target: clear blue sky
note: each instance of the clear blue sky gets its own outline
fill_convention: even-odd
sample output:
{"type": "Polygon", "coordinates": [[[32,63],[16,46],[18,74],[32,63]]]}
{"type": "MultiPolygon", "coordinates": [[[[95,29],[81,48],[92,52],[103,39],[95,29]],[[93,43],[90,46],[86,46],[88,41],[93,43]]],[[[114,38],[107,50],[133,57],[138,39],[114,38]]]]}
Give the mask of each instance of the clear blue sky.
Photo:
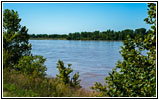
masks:
{"type": "Polygon", "coordinates": [[[146,24],[143,20],[147,17],[147,4],[145,3],[3,3],[3,10],[6,9],[12,9],[16,11],[18,11],[20,19],[21,17],[22,19],[21,24],[22,26],[26,26],[29,30],[28,34],[67,34],[71,32],[91,31],[91,32],[96,30],[103,31],[110,29],[117,31],[128,29],[144,28],[149,29],[150,26],[146,24]]]}

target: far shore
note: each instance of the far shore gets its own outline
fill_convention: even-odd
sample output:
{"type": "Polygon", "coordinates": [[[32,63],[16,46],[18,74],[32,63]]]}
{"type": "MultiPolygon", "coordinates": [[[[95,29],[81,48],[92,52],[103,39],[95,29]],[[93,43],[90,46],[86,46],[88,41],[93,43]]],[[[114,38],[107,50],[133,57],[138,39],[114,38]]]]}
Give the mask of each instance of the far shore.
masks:
{"type": "Polygon", "coordinates": [[[28,40],[66,40],[68,39],[62,38],[31,38],[28,40]]]}
{"type": "MultiPolygon", "coordinates": [[[[68,40],[65,38],[31,38],[28,40],[68,40]]],[[[122,40],[70,40],[73,41],[124,41],[122,40]]]]}

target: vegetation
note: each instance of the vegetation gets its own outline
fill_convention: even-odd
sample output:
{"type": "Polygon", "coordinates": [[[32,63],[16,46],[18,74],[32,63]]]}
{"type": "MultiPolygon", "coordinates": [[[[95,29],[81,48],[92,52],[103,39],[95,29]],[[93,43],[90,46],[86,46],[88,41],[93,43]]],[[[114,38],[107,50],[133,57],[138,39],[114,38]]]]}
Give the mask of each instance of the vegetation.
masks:
{"type": "Polygon", "coordinates": [[[18,13],[13,10],[10,10],[6,9],[3,14],[3,56],[4,60],[3,63],[3,67],[13,67],[13,65],[17,64],[17,63],[22,56],[26,56],[30,55],[31,46],[28,41],[29,39],[29,35],[27,33],[28,30],[27,29],[25,26],[21,26],[20,23],[21,19],[19,18],[18,13]]]}
{"type": "Polygon", "coordinates": [[[134,31],[130,29],[126,29],[122,31],[115,32],[114,30],[109,30],[102,32],[98,31],[90,32],[84,32],[78,33],[80,32],[73,33],[69,33],[68,37],[66,38],[69,40],[125,40],[127,35],[129,35],[133,38],[137,35],[139,35],[143,38],[146,33],[147,35],[147,33],[145,28],[139,28],[141,29],[137,29],[134,31]]]}
{"type": "Polygon", "coordinates": [[[58,79],[51,77],[42,77],[36,76],[38,77],[32,77],[32,75],[31,75],[20,73],[14,70],[11,70],[9,71],[5,69],[4,71],[3,69],[3,96],[6,97],[90,97],[96,95],[91,91],[89,91],[82,88],[76,88],[72,87],[69,85],[65,85],[61,83],[58,79]]]}
{"type": "Polygon", "coordinates": [[[38,35],[34,34],[30,34],[29,37],[30,35],[30,39],[53,39],[57,40],[55,39],[66,40],[67,39],[67,35],[65,34],[62,35],[58,34],[49,34],[51,35],[45,34],[36,34],[38,35]]]}
{"type": "Polygon", "coordinates": [[[59,71],[59,75],[57,75],[57,77],[62,83],[66,85],[67,84],[73,87],[77,87],[80,88],[81,87],[80,84],[80,80],[78,80],[79,76],[79,73],[78,72],[74,74],[72,78],[70,80],[70,75],[69,74],[74,71],[70,68],[71,64],[68,64],[68,68],[64,67],[64,63],[63,62],[59,60],[57,64],[57,67],[59,71]]]}
{"type": "Polygon", "coordinates": [[[42,77],[46,75],[45,73],[46,69],[46,65],[45,67],[44,63],[46,59],[45,59],[41,56],[24,56],[17,62],[19,63],[14,66],[16,70],[17,70],[21,73],[29,75],[32,75],[32,77],[40,77],[38,76],[42,77]]]}
{"type": "Polygon", "coordinates": [[[36,34],[31,34],[30,37],[32,39],[63,39],[67,40],[65,39],[70,40],[125,40],[127,35],[129,35],[133,38],[137,35],[141,37],[141,38],[145,38],[144,37],[145,34],[146,36],[147,32],[145,28],[140,28],[138,29],[137,29],[134,31],[130,29],[126,29],[122,31],[115,32],[114,30],[109,30],[102,32],[98,31],[90,32],[83,32],[79,33],[81,32],[69,33],[68,35],[64,34],[66,35],[50,34],[51,35],[44,34],[40,34],[34,35],[36,34]]]}
{"type": "Polygon", "coordinates": [[[70,75],[69,74],[73,71],[70,67],[70,64],[68,68],[64,67],[64,63],[63,62],[59,60],[57,66],[59,70],[59,74],[56,78],[51,78],[47,77],[45,71],[46,71],[46,67],[44,63],[46,59],[41,56],[37,55],[32,55],[30,51],[31,49],[31,44],[29,44],[28,39],[29,41],[29,36],[27,33],[28,29],[24,26],[24,27],[20,25],[20,23],[21,19],[19,18],[18,13],[13,10],[6,9],[4,12],[3,16],[4,20],[3,23],[4,27],[3,32],[3,92],[4,96],[19,97],[34,97],[39,96],[43,97],[54,96],[92,96],[95,94],[92,92],[90,92],[81,88],[80,84],[80,80],[78,80],[79,76],[78,72],[74,74],[73,78],[70,79],[70,75]]]}
{"type": "Polygon", "coordinates": [[[91,88],[94,89],[99,92],[99,96],[103,96],[120,97],[155,97],[156,95],[156,4],[154,4],[150,3],[149,5],[148,3],[149,10],[148,8],[148,13],[149,17],[144,20],[149,24],[152,24],[151,28],[152,29],[147,32],[149,33],[143,37],[145,38],[139,38],[141,37],[137,36],[133,40],[129,35],[127,38],[124,42],[124,46],[122,47],[121,54],[123,58],[123,62],[119,61],[116,66],[109,75],[109,76],[105,78],[106,84],[107,85],[103,85],[100,83],[95,83],[94,87],[91,88]],[[142,51],[147,51],[147,54],[143,55],[142,51]]]}
{"type": "MultiPolygon", "coordinates": [[[[122,97],[156,97],[156,5],[151,3],[148,6],[148,16],[145,20],[147,23],[152,25],[150,30],[147,31],[143,28],[134,30],[125,30],[120,32],[116,32],[109,30],[105,32],[101,32],[97,31],[93,32],[70,33],[69,35],[61,35],[62,38],[77,40],[124,40],[124,46],[122,47],[121,54],[123,58],[123,62],[119,61],[116,66],[109,75],[105,78],[106,82],[106,86],[96,82],[92,88],[98,92],[96,93],[90,91],[82,89],[80,85],[79,74],[78,72],[74,74],[71,79],[70,73],[72,73],[71,64],[68,64],[68,67],[65,67],[63,62],[59,60],[57,66],[59,73],[56,77],[47,77],[45,71],[47,70],[44,64],[46,59],[39,55],[31,55],[31,45],[28,41],[30,36],[27,33],[28,29],[24,26],[21,26],[20,23],[21,19],[19,18],[18,13],[13,10],[4,9],[3,18],[3,96],[20,97],[48,97],[52,96],[59,97],[73,97],[86,96],[84,97],[93,96],[99,96],[122,97]],[[147,52],[146,54],[143,54],[143,50],[147,52]]],[[[55,38],[59,38],[58,36],[55,38]]]]}

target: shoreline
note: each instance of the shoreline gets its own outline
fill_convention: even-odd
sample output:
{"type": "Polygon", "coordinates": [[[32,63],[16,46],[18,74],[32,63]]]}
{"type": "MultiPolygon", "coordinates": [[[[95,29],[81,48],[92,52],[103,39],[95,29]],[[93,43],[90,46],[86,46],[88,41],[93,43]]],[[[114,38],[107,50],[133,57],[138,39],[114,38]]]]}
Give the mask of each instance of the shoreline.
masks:
{"type": "MultiPolygon", "coordinates": [[[[47,38],[31,38],[28,40],[66,40],[68,39],[59,39],[47,38]]],[[[123,41],[125,40],[67,40],[69,41],[123,41]]]]}

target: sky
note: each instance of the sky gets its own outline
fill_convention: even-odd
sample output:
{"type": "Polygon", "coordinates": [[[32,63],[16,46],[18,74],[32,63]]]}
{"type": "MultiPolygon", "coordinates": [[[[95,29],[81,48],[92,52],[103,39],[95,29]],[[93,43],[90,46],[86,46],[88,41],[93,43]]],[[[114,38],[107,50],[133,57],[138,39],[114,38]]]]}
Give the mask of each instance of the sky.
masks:
{"type": "Polygon", "coordinates": [[[22,20],[20,25],[25,26],[29,29],[28,33],[31,34],[66,34],[76,32],[80,32],[87,31],[92,32],[97,30],[101,31],[105,31],[109,29],[117,31],[120,31],[126,29],[132,29],[134,30],[138,28],[144,28],[149,29],[151,25],[145,24],[144,19],[148,16],[147,14],[147,10],[148,8],[146,3],[3,3],[3,10],[8,9],[18,11],[19,16],[22,20]]]}

